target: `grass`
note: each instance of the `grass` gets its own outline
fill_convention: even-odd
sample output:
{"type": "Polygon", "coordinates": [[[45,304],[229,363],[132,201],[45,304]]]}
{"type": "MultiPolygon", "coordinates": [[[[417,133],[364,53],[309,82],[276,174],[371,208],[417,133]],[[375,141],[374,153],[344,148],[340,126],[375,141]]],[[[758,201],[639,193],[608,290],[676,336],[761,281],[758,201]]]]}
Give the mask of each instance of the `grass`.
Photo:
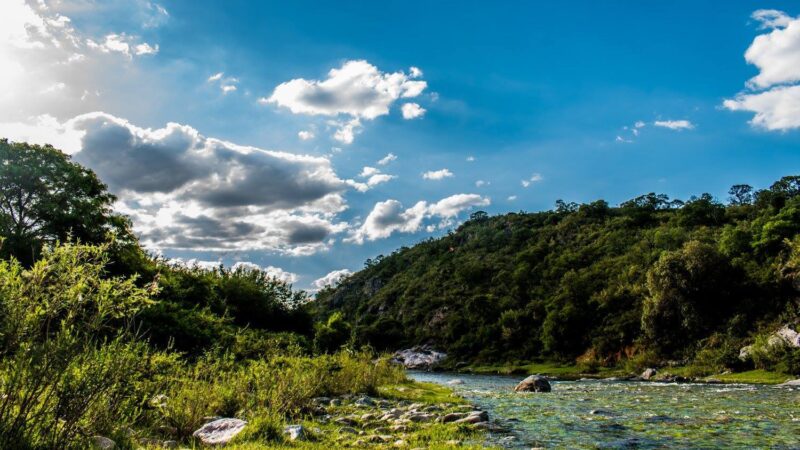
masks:
{"type": "MultiPolygon", "coordinates": [[[[461,370],[463,372],[482,374],[521,375],[539,374],[560,379],[601,378],[630,375],[622,367],[599,367],[595,373],[585,373],[579,365],[568,365],[551,362],[545,363],[470,366],[461,370]]],[[[750,370],[742,372],[726,374],[715,374],[703,377],[697,377],[701,380],[717,380],[727,383],[772,384],[779,384],[795,378],[791,375],[763,370],[750,370]]],[[[688,377],[693,377],[697,371],[697,367],[687,366],[678,366],[660,369],[659,373],[688,377]]]]}
{"type": "Polygon", "coordinates": [[[381,397],[389,399],[400,400],[408,400],[414,402],[434,404],[432,403],[445,403],[462,404],[466,403],[464,399],[458,396],[451,390],[446,387],[432,383],[408,381],[404,383],[379,386],[377,390],[381,397]]]}
{"type": "Polygon", "coordinates": [[[578,365],[568,365],[551,362],[540,363],[495,365],[470,366],[460,371],[481,374],[522,375],[527,375],[538,374],[556,378],[569,379],[576,379],[584,377],[600,378],[625,375],[624,370],[617,368],[598,367],[596,372],[590,373],[586,373],[585,369],[578,365]]]}

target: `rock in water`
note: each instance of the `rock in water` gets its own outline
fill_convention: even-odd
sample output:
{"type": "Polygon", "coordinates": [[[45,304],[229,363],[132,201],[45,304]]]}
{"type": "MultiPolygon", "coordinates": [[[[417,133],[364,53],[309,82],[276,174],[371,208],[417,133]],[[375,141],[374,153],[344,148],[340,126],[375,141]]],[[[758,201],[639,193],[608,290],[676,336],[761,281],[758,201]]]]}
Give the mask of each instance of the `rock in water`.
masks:
{"type": "Polygon", "coordinates": [[[544,377],[537,375],[531,375],[523,380],[513,389],[517,392],[551,392],[551,386],[548,380],[544,377]]]}
{"type": "Polygon", "coordinates": [[[408,369],[423,370],[431,370],[437,366],[447,357],[446,353],[438,351],[427,345],[425,346],[418,346],[408,349],[398,351],[393,355],[392,360],[401,364],[408,369]]]}
{"type": "Polygon", "coordinates": [[[653,368],[648,368],[639,376],[644,380],[649,380],[654,377],[657,373],[657,370],[653,368]]]}
{"type": "Polygon", "coordinates": [[[797,379],[793,380],[787,381],[778,385],[778,386],[785,387],[800,387],[800,379],[797,379]]]}
{"type": "Polygon", "coordinates": [[[451,379],[453,380],[449,380],[446,384],[451,385],[463,385],[464,383],[464,381],[460,379],[451,379]]]}
{"type": "Polygon", "coordinates": [[[221,418],[208,423],[204,425],[193,433],[193,436],[201,440],[202,443],[208,445],[217,445],[226,444],[234,437],[243,430],[247,422],[239,419],[231,418],[221,418]]]}

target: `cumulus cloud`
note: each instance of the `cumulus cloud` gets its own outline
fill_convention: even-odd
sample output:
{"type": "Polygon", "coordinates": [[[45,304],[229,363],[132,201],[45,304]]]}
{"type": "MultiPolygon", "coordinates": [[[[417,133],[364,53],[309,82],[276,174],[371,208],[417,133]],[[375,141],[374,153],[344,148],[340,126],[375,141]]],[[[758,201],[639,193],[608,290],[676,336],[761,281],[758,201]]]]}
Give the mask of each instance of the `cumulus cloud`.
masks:
{"type": "Polygon", "coordinates": [[[687,120],[658,120],[653,122],[654,126],[680,131],[681,130],[688,130],[694,128],[694,124],[687,120]]]}
{"type": "Polygon", "coordinates": [[[350,180],[347,182],[361,192],[365,192],[371,188],[396,178],[396,176],[383,173],[380,169],[373,167],[365,166],[359,175],[362,178],[366,178],[366,181],[362,183],[350,180]]]}
{"type": "Polygon", "coordinates": [[[724,107],[733,111],[747,111],[755,114],[750,123],[755,126],[769,130],[786,130],[800,128],[800,30],[800,17],[793,17],[779,10],[758,10],[753,13],[752,18],[760,23],[760,29],[767,31],[755,37],[743,56],[747,62],[757,67],[759,73],[747,81],[745,90],[736,95],[734,99],[728,99],[723,102],[724,107]]]}
{"type": "Polygon", "coordinates": [[[388,153],[386,156],[378,161],[377,164],[382,165],[386,165],[393,161],[397,160],[397,156],[392,153],[388,153]]]}
{"type": "Polygon", "coordinates": [[[303,130],[298,132],[298,138],[303,141],[312,140],[315,136],[315,135],[312,131],[308,130],[303,130]]]}
{"type": "MultiPolygon", "coordinates": [[[[417,202],[414,206],[405,209],[400,201],[392,199],[376,203],[372,210],[360,227],[352,231],[345,241],[360,244],[364,242],[387,238],[395,233],[414,233],[420,230],[425,220],[431,218],[441,218],[440,228],[451,224],[453,219],[462,211],[478,206],[485,206],[491,204],[489,199],[476,194],[456,194],[432,204],[422,201],[417,202]]],[[[436,229],[428,225],[427,230],[436,229]]]]}
{"type": "Polygon", "coordinates": [[[534,183],[535,183],[539,182],[543,180],[543,176],[541,174],[537,173],[533,173],[531,177],[527,179],[525,179],[521,181],[521,185],[526,188],[530,186],[534,183]]]}
{"type": "Polygon", "coordinates": [[[289,284],[295,283],[299,280],[299,276],[294,273],[286,271],[284,269],[270,265],[265,267],[262,267],[257,264],[247,261],[240,261],[235,263],[232,267],[233,270],[237,270],[241,269],[246,270],[255,270],[263,272],[272,278],[274,278],[289,284]]]}
{"type": "MultiPolygon", "coordinates": [[[[12,140],[24,140],[19,131],[43,137],[51,136],[61,140],[70,148],[76,161],[93,169],[119,198],[117,209],[130,216],[144,244],[152,248],[218,251],[260,249],[290,254],[309,254],[327,248],[329,239],[347,228],[347,223],[335,223],[335,215],[346,207],[343,194],[350,184],[337,176],[328,159],[245,146],[204,136],[190,126],[171,123],[160,129],[144,129],[112,115],[96,112],[78,116],[64,123],[45,117],[25,129],[17,129],[17,135],[6,133],[12,140]]],[[[0,124],[0,130],[14,131],[16,124],[0,124]]]]}
{"type": "Polygon", "coordinates": [[[477,159],[473,156],[467,156],[466,161],[469,162],[473,162],[477,159]]]}
{"type": "Polygon", "coordinates": [[[321,289],[327,286],[335,286],[343,279],[351,275],[353,273],[347,269],[338,269],[330,272],[324,276],[318,279],[313,282],[313,286],[318,289],[321,289]]]}
{"type": "Polygon", "coordinates": [[[442,168],[444,169],[428,171],[422,174],[422,178],[429,180],[441,180],[445,178],[454,177],[454,175],[448,168],[442,168]]]}
{"type": "Polygon", "coordinates": [[[486,185],[490,184],[490,183],[484,180],[478,180],[475,182],[475,186],[478,187],[482,187],[486,185]]]}
{"type": "Polygon", "coordinates": [[[158,54],[159,48],[157,44],[152,46],[146,42],[137,44],[135,42],[138,38],[124,34],[112,34],[105,35],[103,41],[97,42],[92,39],[86,39],[86,46],[92,49],[105,53],[115,52],[124,55],[129,58],[135,56],[158,54]]]}
{"type": "Polygon", "coordinates": [[[421,107],[418,103],[406,103],[401,106],[402,115],[404,119],[408,120],[420,117],[424,115],[427,109],[421,107]]]}
{"type": "Polygon", "coordinates": [[[383,72],[373,65],[364,60],[346,61],[340,68],[330,70],[326,79],[318,80],[298,78],[279,84],[268,97],[261,98],[259,102],[274,104],[288,109],[295,114],[336,117],[342,116],[349,117],[349,120],[339,120],[335,139],[343,143],[352,143],[356,131],[361,125],[360,119],[369,120],[388,114],[391,106],[400,99],[417,97],[427,88],[426,81],[414,79],[422,75],[420,69],[412,70],[410,74],[400,71],[391,73],[383,72]]]}

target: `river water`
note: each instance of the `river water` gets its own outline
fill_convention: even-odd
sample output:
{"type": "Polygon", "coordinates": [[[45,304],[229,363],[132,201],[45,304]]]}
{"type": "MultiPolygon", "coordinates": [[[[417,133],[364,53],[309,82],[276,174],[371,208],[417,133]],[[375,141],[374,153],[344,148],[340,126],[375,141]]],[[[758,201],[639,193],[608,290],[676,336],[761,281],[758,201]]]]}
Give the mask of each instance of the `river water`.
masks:
{"type": "Polygon", "coordinates": [[[490,414],[491,418],[509,431],[502,433],[493,433],[490,438],[492,444],[513,448],[643,448],[697,449],[740,448],[800,449],[800,388],[730,384],[717,385],[711,384],[592,381],[551,381],[552,393],[514,393],[513,388],[522,377],[413,372],[409,375],[416,380],[444,384],[453,379],[463,380],[464,384],[450,386],[459,394],[490,414]]]}

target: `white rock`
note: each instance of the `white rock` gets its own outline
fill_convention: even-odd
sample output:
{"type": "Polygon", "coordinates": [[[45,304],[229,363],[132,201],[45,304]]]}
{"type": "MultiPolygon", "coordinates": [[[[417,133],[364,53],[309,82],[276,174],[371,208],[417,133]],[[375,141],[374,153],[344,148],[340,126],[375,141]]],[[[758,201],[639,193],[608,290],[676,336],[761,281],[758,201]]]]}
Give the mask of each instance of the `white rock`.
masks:
{"type": "Polygon", "coordinates": [[[204,425],[193,433],[193,436],[201,440],[202,443],[208,445],[215,445],[226,444],[242,431],[248,422],[239,419],[231,418],[223,418],[215,420],[204,425]]]}
{"type": "Polygon", "coordinates": [[[305,430],[302,425],[289,425],[284,428],[284,432],[287,436],[290,441],[301,440],[305,440],[306,436],[305,430]]]}

